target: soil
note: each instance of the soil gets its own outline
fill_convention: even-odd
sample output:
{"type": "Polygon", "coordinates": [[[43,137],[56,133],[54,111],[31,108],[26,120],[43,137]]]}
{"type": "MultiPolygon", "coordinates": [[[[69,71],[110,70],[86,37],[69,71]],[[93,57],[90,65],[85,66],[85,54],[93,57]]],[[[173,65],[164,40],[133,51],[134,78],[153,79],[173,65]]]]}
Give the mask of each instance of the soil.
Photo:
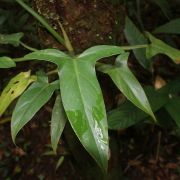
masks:
{"type": "MultiPolygon", "coordinates": [[[[95,179],[99,180],[103,179],[112,180],[180,180],[180,145],[179,138],[171,128],[162,128],[147,124],[142,124],[126,129],[109,132],[110,140],[110,152],[109,169],[107,175],[103,175],[92,159],[86,152],[80,144],[69,125],[67,125],[59,143],[58,148],[57,155],[52,154],[52,150],[50,147],[50,126],[49,124],[53,99],[52,102],[47,103],[23,129],[18,136],[16,141],[17,147],[12,142],[10,131],[10,126],[9,122],[0,125],[0,179],[13,180],[57,180],[88,180],[95,179]]],[[[101,44],[105,44],[126,45],[127,43],[123,34],[124,25],[124,21],[127,14],[134,15],[134,10],[128,8],[134,5],[132,1],[114,0],[115,1],[103,0],[50,0],[46,1],[40,0],[33,0],[32,3],[34,8],[49,21],[58,32],[60,32],[58,21],[62,23],[75,49],[76,53],[80,53],[85,49],[94,45],[101,44]]],[[[116,107],[119,102],[124,100],[124,96],[118,91],[108,77],[98,74],[98,78],[102,88],[107,111],[116,107]]],[[[151,2],[147,0],[142,3],[142,8],[143,20],[145,28],[151,31],[159,24],[164,23],[165,19],[157,7],[151,2]]],[[[158,75],[167,80],[177,77],[180,71],[178,67],[165,57],[158,57],[154,66],[155,71],[154,76],[158,75]]],[[[141,83],[148,85],[152,85],[154,81],[152,74],[141,67],[132,54],[129,60],[129,66],[141,83]]],[[[0,90],[5,85],[8,78],[21,71],[31,68],[35,71],[42,68],[47,70],[55,68],[51,65],[42,67],[37,63],[30,63],[18,65],[16,71],[1,71],[1,81],[0,90]]],[[[42,48],[49,47],[55,47],[64,50],[43,28],[39,26],[37,34],[42,48]]],[[[11,112],[11,107],[5,115],[5,117],[9,116],[11,112]]],[[[132,17],[138,25],[137,19],[132,16],[132,17]]],[[[17,52],[13,55],[21,54],[21,52],[17,52]]],[[[173,16],[177,16],[177,12],[175,12],[173,16]]],[[[32,41],[27,38],[30,43],[32,41]]]]}

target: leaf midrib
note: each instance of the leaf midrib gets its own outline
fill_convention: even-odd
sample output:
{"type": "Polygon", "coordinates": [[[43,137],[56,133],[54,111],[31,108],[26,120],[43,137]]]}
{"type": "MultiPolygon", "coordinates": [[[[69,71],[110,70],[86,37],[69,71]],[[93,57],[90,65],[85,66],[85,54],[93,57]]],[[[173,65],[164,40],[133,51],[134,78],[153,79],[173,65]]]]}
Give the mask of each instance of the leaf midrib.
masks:
{"type": "MultiPolygon", "coordinates": [[[[144,107],[141,105],[139,100],[131,89],[130,89],[132,94],[133,94],[136,99],[136,102],[137,100],[139,105],[137,106],[137,103],[136,106],[140,109],[143,109],[146,113],[150,115],[148,110],[147,107],[144,107]]],[[[123,81],[123,84],[127,84],[125,80],[124,81],[124,76],[123,79],[121,75],[121,78],[118,76],[117,78],[122,80],[120,81],[123,81]]],[[[117,74],[121,73],[117,70],[121,70],[121,68],[117,68],[113,70],[118,72],[117,73],[117,74]]],[[[134,103],[131,99],[127,97],[127,99],[133,103],[134,105],[134,103]]],[[[151,106],[147,104],[149,104],[146,100],[146,105],[151,106]]],[[[111,72],[108,73],[111,74],[111,72]]],[[[124,90],[123,91],[124,93],[124,90]]]]}
{"type": "MultiPolygon", "coordinates": [[[[82,103],[84,112],[85,112],[86,118],[88,121],[89,122],[88,118],[89,120],[86,110],[85,105],[84,101],[85,103],[83,96],[82,95],[82,91],[80,86],[80,82],[78,69],[76,60],[73,60],[73,69],[74,69],[77,82],[78,87],[80,94],[79,92],[82,103]]],[[[101,158],[101,154],[100,156],[101,153],[99,151],[99,145],[98,147],[95,137],[94,139],[94,134],[91,126],[88,124],[90,127],[91,131],[93,135],[94,140],[98,148],[96,149],[98,149],[100,160],[101,158]]],[[[95,158],[94,153],[93,155],[90,151],[90,155],[91,153],[94,158],[95,158]]]]}
{"type": "Polygon", "coordinates": [[[163,50],[165,49],[161,48],[161,47],[158,43],[157,45],[158,41],[155,45],[155,43],[150,45],[155,49],[157,48],[160,52],[160,53],[164,53],[163,52],[168,56],[171,57],[171,58],[177,60],[175,59],[179,57],[177,55],[178,51],[175,51],[177,50],[172,48],[174,47],[169,47],[171,46],[167,45],[166,50],[168,48],[168,51],[173,51],[173,53],[172,54],[168,53],[165,51],[163,50]]]}

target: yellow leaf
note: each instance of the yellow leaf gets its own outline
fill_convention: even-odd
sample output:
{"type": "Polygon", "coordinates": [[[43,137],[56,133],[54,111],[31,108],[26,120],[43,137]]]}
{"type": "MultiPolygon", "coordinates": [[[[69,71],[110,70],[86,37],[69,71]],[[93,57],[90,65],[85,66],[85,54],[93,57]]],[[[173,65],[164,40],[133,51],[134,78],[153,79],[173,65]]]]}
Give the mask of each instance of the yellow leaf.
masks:
{"type": "Polygon", "coordinates": [[[31,72],[29,71],[25,72],[22,72],[17,75],[10,80],[10,81],[4,89],[2,93],[1,92],[0,101],[0,116],[2,116],[2,115],[10,104],[11,104],[11,102],[23,93],[30,83],[36,81],[36,76],[31,76],[31,72]]]}

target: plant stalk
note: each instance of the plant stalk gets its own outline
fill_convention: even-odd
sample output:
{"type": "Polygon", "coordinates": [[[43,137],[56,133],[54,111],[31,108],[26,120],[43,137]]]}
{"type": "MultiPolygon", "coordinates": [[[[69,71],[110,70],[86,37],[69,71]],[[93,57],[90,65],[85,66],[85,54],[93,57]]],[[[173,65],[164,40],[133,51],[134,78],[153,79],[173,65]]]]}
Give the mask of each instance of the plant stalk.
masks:
{"type": "Polygon", "coordinates": [[[25,48],[29,50],[34,52],[37,51],[39,50],[37,49],[36,49],[32,47],[31,47],[28,45],[22,42],[19,43],[25,48]]]}
{"type": "Polygon", "coordinates": [[[43,17],[42,17],[31,8],[22,1],[24,0],[17,0],[15,1],[19,4],[34,17],[53,35],[57,40],[59,42],[64,46],[66,47],[65,44],[64,39],[51,27],[43,17]]]}
{"type": "Polygon", "coordinates": [[[127,46],[122,46],[120,47],[124,50],[132,50],[137,49],[146,48],[150,45],[146,44],[143,44],[145,45],[141,45],[127,46]]]}

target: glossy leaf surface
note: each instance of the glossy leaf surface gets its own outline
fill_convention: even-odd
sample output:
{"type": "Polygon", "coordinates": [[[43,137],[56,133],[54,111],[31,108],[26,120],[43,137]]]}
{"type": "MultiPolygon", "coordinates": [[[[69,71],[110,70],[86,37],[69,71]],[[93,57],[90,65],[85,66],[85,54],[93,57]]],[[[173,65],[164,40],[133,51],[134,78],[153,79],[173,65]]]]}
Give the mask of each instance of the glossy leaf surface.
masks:
{"type": "Polygon", "coordinates": [[[98,45],[93,47],[92,47],[86,50],[78,56],[78,59],[84,59],[85,61],[88,60],[88,61],[93,63],[93,64],[98,60],[106,57],[110,57],[111,56],[120,54],[124,52],[124,51],[121,47],[117,46],[107,45],[98,45]]]}
{"type": "Polygon", "coordinates": [[[10,44],[14,46],[18,46],[20,43],[20,41],[24,34],[22,33],[16,33],[12,34],[0,34],[0,44],[10,44]]]}
{"type": "Polygon", "coordinates": [[[35,114],[50,98],[55,90],[58,89],[58,84],[56,83],[48,84],[50,83],[35,82],[23,93],[19,99],[13,112],[11,123],[11,133],[13,141],[15,142],[15,138],[18,133],[24,125],[30,121],[35,114]]]}
{"type": "Polygon", "coordinates": [[[0,68],[9,68],[17,66],[16,65],[15,63],[11,58],[7,57],[0,57],[0,68]]]}
{"type": "Polygon", "coordinates": [[[104,171],[108,170],[107,169],[108,155],[108,131],[106,115],[104,103],[101,90],[95,73],[95,69],[91,61],[86,60],[82,59],[72,59],[71,61],[67,61],[64,65],[59,71],[61,95],[64,108],[67,116],[74,131],[82,144],[95,160],[104,171]]]}
{"type": "MultiPolygon", "coordinates": [[[[21,57],[19,61],[39,60],[42,60],[51,62],[55,64],[60,67],[66,62],[64,61],[72,60],[72,57],[56,49],[47,49],[43,50],[39,50],[28,54],[22,58],[21,57]]],[[[121,47],[108,45],[98,45],[100,46],[95,46],[90,48],[86,50],[77,57],[77,58],[85,61],[87,60],[93,64],[98,60],[102,58],[120,54],[124,52],[124,51],[121,47]]]]}
{"type": "Polygon", "coordinates": [[[108,74],[116,85],[125,96],[134,104],[148,114],[155,120],[155,118],[145,93],[143,89],[140,84],[135,77],[128,67],[127,65],[128,53],[124,53],[124,54],[118,56],[116,60],[116,65],[112,66],[108,65],[104,65],[99,68],[99,70],[103,72],[108,74]]]}
{"type": "Polygon", "coordinates": [[[65,61],[66,60],[70,60],[71,58],[71,57],[61,51],[60,51],[56,49],[46,49],[44,50],[39,50],[28,54],[23,57],[23,61],[32,60],[42,60],[51,62],[57,65],[58,66],[62,65],[65,61]]]}
{"type": "Polygon", "coordinates": [[[57,146],[62,133],[64,129],[67,118],[64,111],[64,107],[63,107],[60,95],[58,95],[55,102],[52,113],[51,124],[51,141],[52,147],[54,151],[55,152],[56,152],[57,146]]]}
{"type": "Polygon", "coordinates": [[[11,102],[23,93],[30,83],[31,83],[36,80],[36,77],[30,75],[30,71],[26,72],[22,72],[17,75],[13,78],[12,78],[8,84],[4,89],[0,97],[0,116],[2,116],[2,115],[10,104],[11,104],[11,102]]]}
{"type": "MultiPolygon", "coordinates": [[[[139,45],[146,44],[148,43],[146,38],[144,36],[135,25],[128,17],[126,17],[125,28],[124,33],[125,31],[125,35],[127,40],[130,45],[139,45]]],[[[149,69],[150,65],[150,61],[146,58],[146,53],[145,49],[137,49],[133,50],[133,51],[138,61],[144,68],[149,69]]]]}
{"type": "Polygon", "coordinates": [[[164,54],[168,56],[170,58],[175,62],[180,62],[180,50],[176,49],[172,47],[160,40],[156,38],[152,35],[150,33],[146,33],[151,42],[151,43],[148,47],[147,49],[146,47],[146,54],[148,58],[150,58],[158,54],[164,54]]]}
{"type": "Polygon", "coordinates": [[[158,27],[154,30],[154,33],[161,33],[176,34],[180,34],[180,18],[179,18],[172,20],[169,22],[158,27]]]}

